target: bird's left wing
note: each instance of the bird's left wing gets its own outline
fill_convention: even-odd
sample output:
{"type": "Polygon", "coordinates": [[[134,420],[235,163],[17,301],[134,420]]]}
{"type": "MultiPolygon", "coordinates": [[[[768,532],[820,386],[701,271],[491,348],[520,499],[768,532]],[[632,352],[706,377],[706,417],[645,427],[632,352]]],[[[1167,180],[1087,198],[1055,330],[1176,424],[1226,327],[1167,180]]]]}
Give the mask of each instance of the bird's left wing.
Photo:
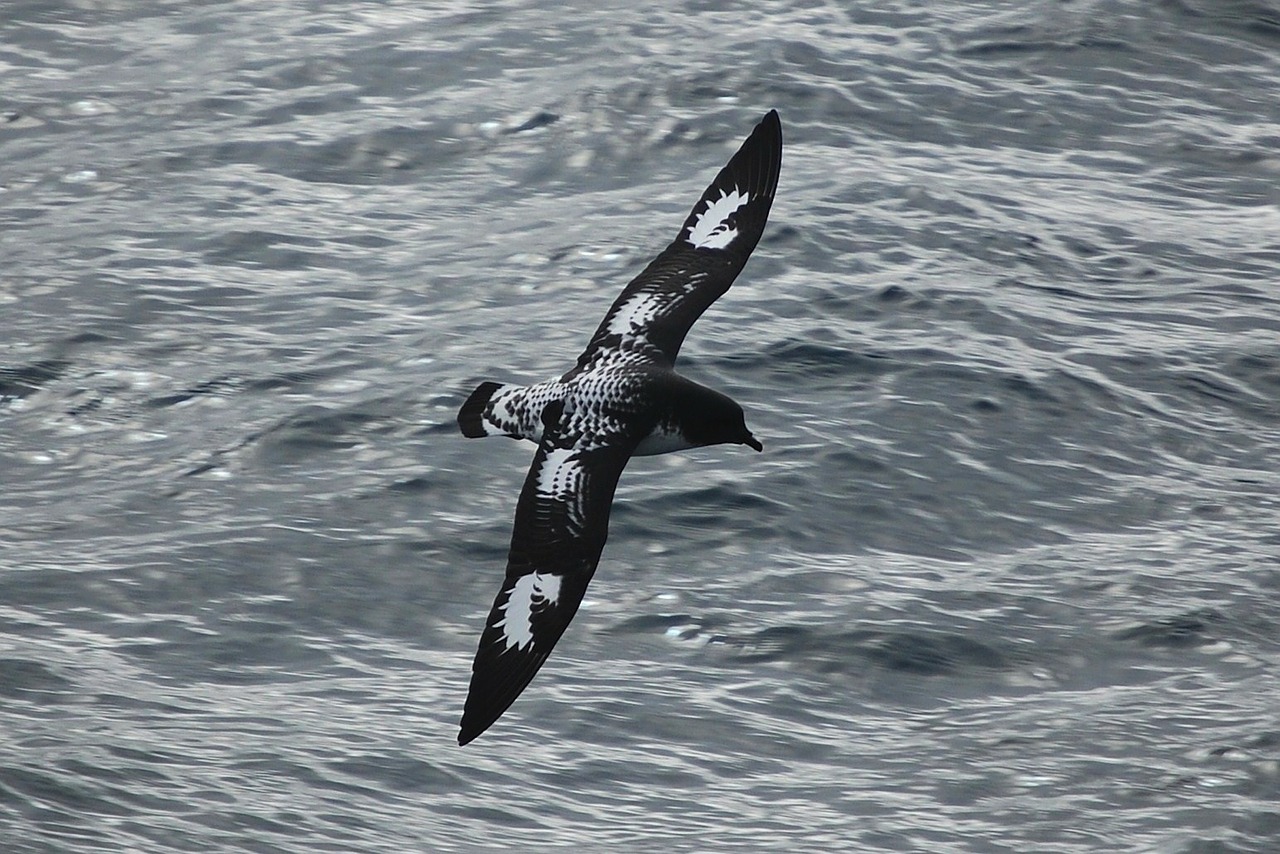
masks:
{"type": "Polygon", "coordinates": [[[584,370],[597,359],[610,357],[627,338],[641,342],[660,360],[673,365],[689,328],[717,298],[728,290],[762,236],[777,187],[782,155],[781,124],[776,110],[768,112],[704,192],[683,225],[676,239],[630,282],[611,307],[577,363],[576,371],[584,370]]]}
{"type": "Polygon", "coordinates": [[[608,518],[615,488],[636,442],[618,439],[616,444],[603,443],[599,437],[566,437],[553,418],[544,416],[545,431],[518,500],[505,580],[486,621],[475,659],[458,740],[463,745],[480,735],[500,717],[534,677],[575,614],[597,566],[607,535],[608,518]]]}

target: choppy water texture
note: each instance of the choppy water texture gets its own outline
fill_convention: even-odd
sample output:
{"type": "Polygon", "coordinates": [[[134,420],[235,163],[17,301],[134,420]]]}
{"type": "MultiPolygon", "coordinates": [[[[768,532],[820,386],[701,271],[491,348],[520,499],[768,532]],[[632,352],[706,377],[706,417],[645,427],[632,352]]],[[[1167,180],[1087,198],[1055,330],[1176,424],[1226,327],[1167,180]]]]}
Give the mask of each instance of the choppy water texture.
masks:
{"type": "Polygon", "coordinates": [[[559,4],[537,3],[6,3],[0,26],[0,837],[4,851],[450,852],[505,848],[652,851],[1273,852],[1280,834],[1280,7],[1246,2],[832,3],[559,4]],[[463,750],[453,744],[475,642],[501,574],[514,505],[533,447],[456,435],[455,408],[479,379],[538,380],[565,370],[622,285],[669,239],[701,189],[767,108],[781,110],[788,147],[770,229],[738,284],[692,331],[682,370],[737,397],[766,453],[726,448],[635,461],[622,480],[608,549],[583,611],[534,685],[492,732],[463,750]]]}

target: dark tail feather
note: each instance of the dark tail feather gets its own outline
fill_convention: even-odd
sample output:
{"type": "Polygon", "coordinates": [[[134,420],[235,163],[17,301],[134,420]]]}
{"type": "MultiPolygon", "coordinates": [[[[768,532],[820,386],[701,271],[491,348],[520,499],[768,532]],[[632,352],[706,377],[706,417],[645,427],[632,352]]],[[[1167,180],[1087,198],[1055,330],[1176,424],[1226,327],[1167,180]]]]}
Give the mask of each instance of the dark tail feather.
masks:
{"type": "Polygon", "coordinates": [[[494,394],[503,387],[503,384],[492,382],[483,382],[475,389],[459,411],[457,421],[463,435],[469,438],[478,438],[490,435],[485,426],[482,415],[486,406],[494,394]]]}

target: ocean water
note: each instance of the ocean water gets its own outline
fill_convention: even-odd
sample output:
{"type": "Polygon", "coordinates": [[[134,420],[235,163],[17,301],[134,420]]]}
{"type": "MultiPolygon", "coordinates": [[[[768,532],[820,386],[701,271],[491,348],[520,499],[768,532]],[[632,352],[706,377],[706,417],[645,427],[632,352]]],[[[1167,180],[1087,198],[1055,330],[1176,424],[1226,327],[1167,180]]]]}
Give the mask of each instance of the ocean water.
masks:
{"type": "Polygon", "coordinates": [[[0,17],[0,844],[4,852],[805,851],[1227,854],[1280,851],[1280,5],[1267,2],[917,2],[461,3],[387,2],[7,3],[0,17]],[[583,609],[535,682],[489,733],[464,749],[454,743],[477,636],[502,574],[514,506],[533,446],[458,436],[453,414],[478,380],[541,380],[566,370],[622,285],[670,239],[704,186],[768,108],[781,111],[787,148],[769,230],[739,281],[692,330],[679,367],[741,401],[765,454],[725,447],[633,461],[617,494],[609,544],[583,609]]]}

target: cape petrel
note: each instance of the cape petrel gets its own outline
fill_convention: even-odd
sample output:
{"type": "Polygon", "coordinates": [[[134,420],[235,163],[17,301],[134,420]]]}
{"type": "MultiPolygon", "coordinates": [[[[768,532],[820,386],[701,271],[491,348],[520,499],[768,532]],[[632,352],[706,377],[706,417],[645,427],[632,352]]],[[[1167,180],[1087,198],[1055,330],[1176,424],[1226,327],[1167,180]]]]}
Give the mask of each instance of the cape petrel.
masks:
{"type": "Polygon", "coordinates": [[[505,579],[488,616],[476,656],[457,742],[467,744],[490,727],[529,684],[576,613],[605,546],[611,502],[621,473],[631,457],[731,442],[763,450],[746,426],[742,408],[728,396],[684,378],[673,370],[684,336],[702,313],[729,288],[761,237],[776,190],[782,153],[781,125],[776,111],[769,112],[704,192],[673,241],[621,292],[573,368],[560,379],[523,387],[486,382],[478,386],[458,412],[458,424],[465,437],[503,436],[530,440],[539,445],[517,503],[505,579]]]}

